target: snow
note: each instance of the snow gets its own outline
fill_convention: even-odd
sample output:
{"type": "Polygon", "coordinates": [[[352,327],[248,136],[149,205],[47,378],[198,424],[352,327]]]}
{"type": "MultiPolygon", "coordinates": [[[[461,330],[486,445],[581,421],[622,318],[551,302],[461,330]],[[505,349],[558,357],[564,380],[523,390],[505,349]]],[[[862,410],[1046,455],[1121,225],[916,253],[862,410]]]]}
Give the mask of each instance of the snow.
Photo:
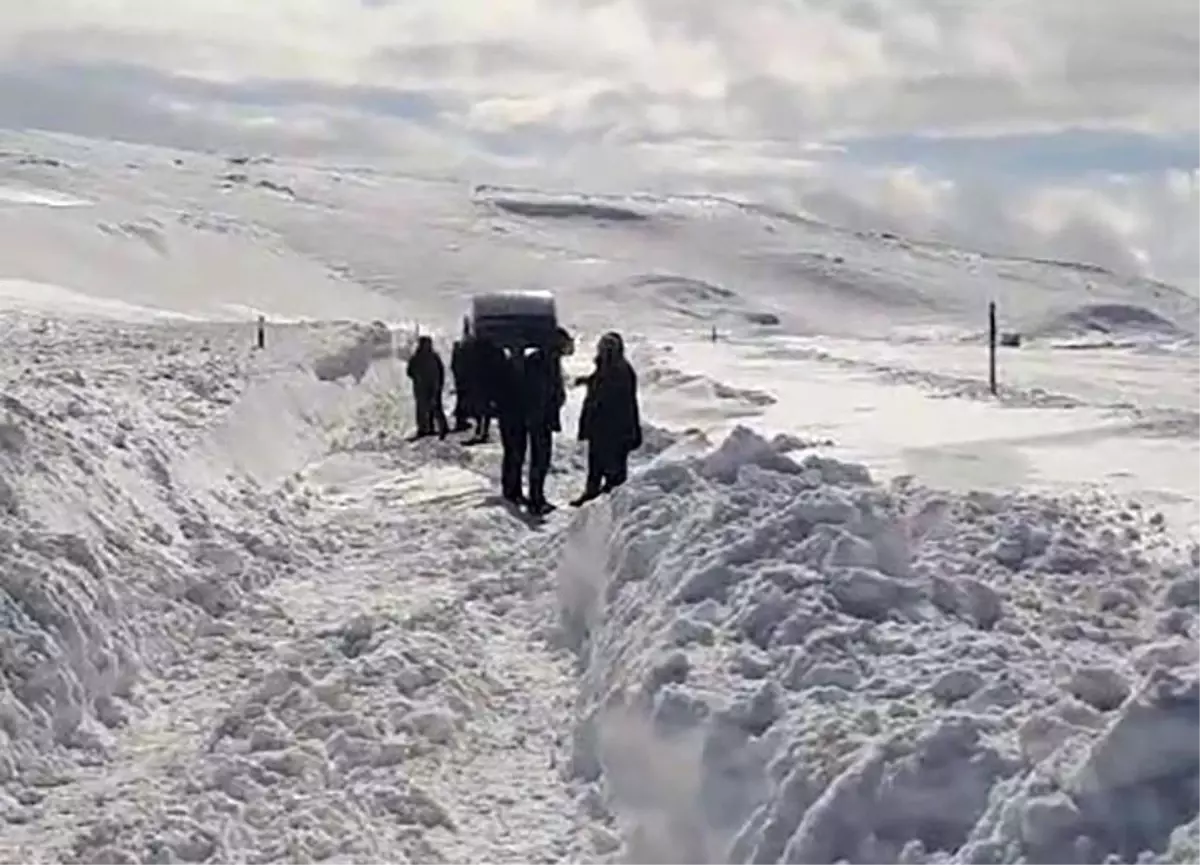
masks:
{"type": "Polygon", "coordinates": [[[91,203],[85,200],[53,191],[28,187],[16,187],[0,186],[0,204],[31,205],[53,207],[73,207],[86,206],[91,203]]]}
{"type": "Polygon", "coordinates": [[[195,317],[125,302],[119,299],[97,297],[55,285],[20,279],[2,279],[0,283],[0,300],[6,308],[53,314],[73,314],[97,318],[106,317],[121,321],[169,318],[195,320],[195,317]]]}
{"type": "Polygon", "coordinates": [[[954,861],[1073,861],[1084,844],[1088,861],[1166,849],[1172,831],[1195,815],[1200,767],[1200,699],[1196,669],[1194,608],[1184,636],[1164,620],[1178,609],[1176,583],[1196,580],[1188,553],[1143,514],[1096,494],[1058,500],[1032,494],[946,494],[904,479],[879,485],[861,467],[812,454],[793,460],[742,426],[712,455],[645,470],[621,495],[599,504],[572,526],[558,572],[566,630],[584,669],[573,765],[579,777],[603,786],[612,819],[624,829],[631,861],[837,862],[954,861]],[[1156,795],[1165,811],[1127,812],[1129,802],[1156,795]],[[1136,658],[1161,646],[1172,647],[1139,672],[1136,658]]]}
{"type": "MultiPolygon", "coordinates": [[[[763,207],[711,197],[598,196],[470,185],[356,167],[170,151],[30,133],[4,133],[0,176],[0,859],[24,861],[630,861],[841,862],[1194,861],[1200,840],[1200,582],[1196,298],[1170,286],[1067,265],[1008,259],[835,228],[763,207]],[[623,332],[641,379],[646,442],[629,483],[616,494],[535,525],[498,501],[499,449],[407,440],[413,418],[403,366],[419,328],[446,349],[474,292],[549,289],[579,346],[567,375],[586,372],[593,340],[611,327],[623,332]],[[1024,343],[1000,350],[1000,394],[988,394],[980,322],[989,299],[1024,343]],[[265,350],[254,348],[258,315],[267,318],[265,350]]],[[[571,392],[549,491],[561,503],[581,490],[585,454],[572,440],[580,398],[571,392]]]]}

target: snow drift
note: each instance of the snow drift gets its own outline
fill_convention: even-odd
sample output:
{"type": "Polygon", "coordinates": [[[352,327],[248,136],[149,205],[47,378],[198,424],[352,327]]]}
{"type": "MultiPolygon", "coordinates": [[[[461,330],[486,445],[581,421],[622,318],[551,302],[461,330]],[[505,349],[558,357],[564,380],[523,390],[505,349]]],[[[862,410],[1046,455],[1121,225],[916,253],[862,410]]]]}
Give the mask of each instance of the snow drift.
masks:
{"type": "Polygon", "coordinates": [[[838,862],[978,862],[1135,860],[1180,861],[1196,846],[1200,762],[1197,553],[1165,540],[1158,516],[1098,496],[1057,499],[1030,495],[946,495],[904,479],[880,487],[862,467],[812,455],[797,461],[742,427],[707,455],[659,460],[614,496],[586,509],[571,527],[558,570],[563,634],[578,653],[582,679],[572,769],[621,826],[628,861],[838,862]]]}
{"type": "Polygon", "coordinates": [[[1100,346],[1112,347],[1152,342],[1172,342],[1193,341],[1197,338],[1196,320],[1173,321],[1146,307],[1133,304],[1111,303],[1099,303],[1085,305],[1053,316],[1045,322],[1032,328],[1029,335],[1034,338],[1091,347],[1100,346]]]}
{"type": "Polygon", "coordinates": [[[91,202],[54,191],[25,186],[16,187],[4,185],[0,185],[0,204],[33,205],[49,207],[81,207],[88,206],[91,202]]]}
{"type": "Polygon", "coordinates": [[[138,705],[141,675],[185,656],[197,631],[239,604],[247,592],[295,569],[306,553],[288,543],[298,502],[281,480],[325,447],[333,423],[360,403],[393,386],[399,369],[390,333],[375,328],[319,326],[274,329],[268,352],[251,351],[251,330],[218,325],[70,323],[55,322],[10,315],[5,360],[24,359],[24,372],[8,377],[0,405],[0,783],[20,775],[35,786],[60,784],[74,764],[101,761],[112,736],[138,705]],[[362,387],[319,379],[313,365],[331,378],[377,371],[362,387]]]}
{"type": "Polygon", "coordinates": [[[361,318],[396,318],[397,305],[334,273],[323,264],[288,254],[280,240],[267,230],[200,209],[175,210],[152,204],[139,206],[120,201],[101,201],[91,206],[68,208],[30,204],[0,207],[0,229],[6,241],[4,270],[8,305],[48,312],[55,302],[78,308],[86,294],[93,308],[131,306],[228,321],[253,318],[256,310],[281,318],[339,319],[349,312],[361,318]],[[25,290],[18,298],[11,286],[41,285],[40,291],[25,290]]]}
{"type": "Polygon", "coordinates": [[[649,299],[661,308],[665,314],[675,316],[684,323],[701,322],[723,327],[737,328],[746,325],[773,326],[781,324],[781,314],[786,315],[788,307],[782,307],[778,310],[764,309],[731,289],[696,279],[670,274],[644,274],[633,278],[625,285],[611,288],[614,292],[619,290],[631,300],[645,302],[649,299]]]}

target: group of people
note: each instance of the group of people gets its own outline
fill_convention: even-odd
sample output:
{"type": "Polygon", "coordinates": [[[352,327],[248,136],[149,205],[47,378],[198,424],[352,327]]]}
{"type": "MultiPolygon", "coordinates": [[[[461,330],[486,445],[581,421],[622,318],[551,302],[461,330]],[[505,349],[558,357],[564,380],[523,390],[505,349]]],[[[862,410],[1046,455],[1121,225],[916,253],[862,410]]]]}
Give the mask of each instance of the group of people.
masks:
{"type": "MultiPolygon", "coordinates": [[[[451,367],[455,396],[453,431],[474,433],[466,444],[488,443],[491,420],[497,421],[502,449],[501,487],[504,500],[527,509],[532,516],[543,516],[555,508],[545,496],[545,484],[551,466],[554,434],[562,431],[561,411],[567,399],[561,360],[573,352],[573,339],[562,327],[548,344],[512,349],[472,333],[470,319],[466,319],[461,338],[452,346],[451,367]],[[522,482],[528,458],[527,492],[522,482]]],[[[625,356],[625,346],[619,333],[609,331],[598,340],[593,371],[574,380],[573,384],[586,389],[579,420],[578,439],[587,443],[587,477],[583,492],[570,503],[577,507],[625,483],[629,456],[643,444],[635,372],[625,356]]],[[[445,437],[452,431],[443,406],[445,367],[429,336],[420,336],[406,371],[412,383],[416,411],[416,438],[431,436],[445,437]]]]}

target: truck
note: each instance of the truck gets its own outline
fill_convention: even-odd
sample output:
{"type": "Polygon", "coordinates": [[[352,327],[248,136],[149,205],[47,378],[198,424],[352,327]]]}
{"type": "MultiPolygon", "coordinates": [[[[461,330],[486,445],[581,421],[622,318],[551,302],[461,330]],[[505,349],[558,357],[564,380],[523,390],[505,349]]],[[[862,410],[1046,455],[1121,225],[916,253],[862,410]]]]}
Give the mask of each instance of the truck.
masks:
{"type": "Polygon", "coordinates": [[[517,353],[534,346],[545,348],[559,344],[564,334],[558,325],[555,298],[550,292],[540,291],[482,293],[472,298],[468,317],[473,335],[517,353]]]}

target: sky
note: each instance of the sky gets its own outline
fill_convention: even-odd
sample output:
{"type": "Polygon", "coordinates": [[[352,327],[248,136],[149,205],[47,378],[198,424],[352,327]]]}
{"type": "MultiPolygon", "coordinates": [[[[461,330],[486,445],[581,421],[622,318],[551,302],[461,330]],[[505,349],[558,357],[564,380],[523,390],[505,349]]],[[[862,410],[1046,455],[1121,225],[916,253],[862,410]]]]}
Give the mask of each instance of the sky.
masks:
{"type": "Polygon", "coordinates": [[[590,191],[711,191],[759,199],[851,227],[896,231],[991,251],[1088,262],[1200,289],[1200,6],[1193,0],[466,0],[39,0],[0,5],[0,128],[33,128],[193,148],[342,159],[376,159],[473,183],[514,181],[590,191]]]}

